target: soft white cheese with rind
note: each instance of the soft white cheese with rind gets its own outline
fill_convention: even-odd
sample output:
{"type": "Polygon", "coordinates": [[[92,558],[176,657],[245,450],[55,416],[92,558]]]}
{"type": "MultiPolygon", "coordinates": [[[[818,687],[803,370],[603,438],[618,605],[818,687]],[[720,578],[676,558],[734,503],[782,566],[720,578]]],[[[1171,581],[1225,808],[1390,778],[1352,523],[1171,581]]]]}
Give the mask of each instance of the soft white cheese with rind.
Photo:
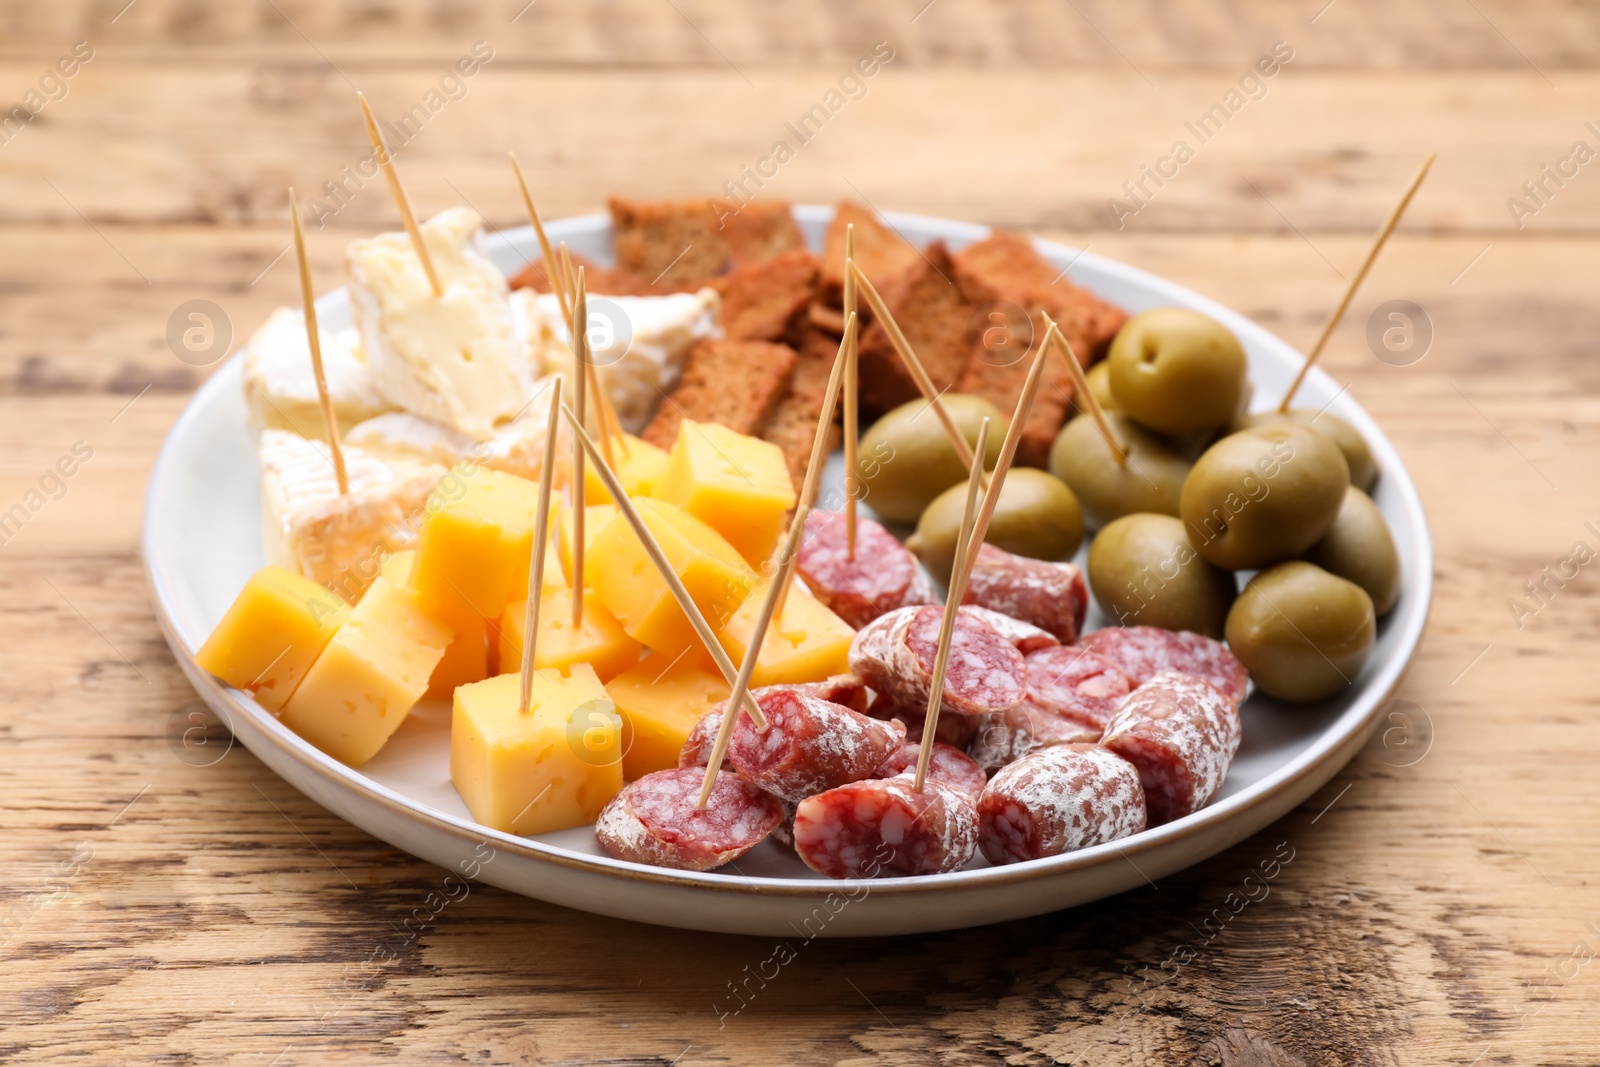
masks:
{"type": "MultiPolygon", "coordinates": [[[[284,306],[275,310],[250,338],[242,353],[243,384],[250,428],[257,433],[266,428],[288,430],[310,438],[325,439],[325,426],[314,376],[303,313],[284,306]]],[[[390,408],[379,393],[355,328],[332,331],[320,330],[320,342],[324,371],[336,419],[343,431],[390,408]]]]}

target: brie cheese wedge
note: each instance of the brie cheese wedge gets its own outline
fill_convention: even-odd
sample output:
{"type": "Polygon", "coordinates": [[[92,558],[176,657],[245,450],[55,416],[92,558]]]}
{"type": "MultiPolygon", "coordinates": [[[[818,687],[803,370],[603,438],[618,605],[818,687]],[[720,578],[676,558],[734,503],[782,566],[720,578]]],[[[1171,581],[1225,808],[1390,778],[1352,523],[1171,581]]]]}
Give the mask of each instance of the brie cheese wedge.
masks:
{"type": "MultiPolygon", "coordinates": [[[[250,429],[256,433],[268,428],[291,431],[307,438],[326,439],[323,417],[315,382],[302,312],[284,307],[276,309],[250,338],[243,351],[243,383],[250,429]]],[[[324,371],[337,422],[342,430],[384,412],[389,406],[378,393],[356,329],[320,332],[320,342],[324,371]]]]}
{"type": "Polygon", "coordinates": [[[387,233],[350,243],[347,252],[348,289],[352,310],[378,391],[390,404],[479,440],[491,437],[497,424],[510,419],[526,400],[516,368],[527,358],[514,333],[507,280],[481,251],[483,219],[468,208],[452,208],[423,223],[420,228],[443,292],[436,297],[405,232],[387,233]]]}
{"type": "Polygon", "coordinates": [[[267,560],[320,583],[353,603],[377,575],[384,559],[414,543],[428,498],[448,469],[444,465],[408,459],[386,462],[357,447],[343,448],[350,492],[339,495],[333,462],[326,445],[282,430],[267,429],[260,435],[262,534],[267,560]]]}

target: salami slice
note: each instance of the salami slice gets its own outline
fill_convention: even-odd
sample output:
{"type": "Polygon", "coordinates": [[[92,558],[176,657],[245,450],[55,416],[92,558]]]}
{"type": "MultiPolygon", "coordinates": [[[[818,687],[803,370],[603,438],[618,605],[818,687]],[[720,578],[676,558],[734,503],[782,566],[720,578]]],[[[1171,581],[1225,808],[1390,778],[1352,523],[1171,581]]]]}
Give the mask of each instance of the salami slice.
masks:
{"type": "MultiPolygon", "coordinates": [[[[926,781],[937,781],[957,791],[975,803],[984,788],[987,778],[982,768],[964,752],[950,745],[934,742],[926,781]]],[[[919,744],[906,743],[889,755],[876,771],[874,777],[886,779],[906,772],[914,776],[920,753],[919,744]]]]}
{"type": "Polygon", "coordinates": [[[792,802],[778,798],[782,809],[782,820],[778,826],[773,829],[769,839],[789,850],[794,850],[794,822],[797,805],[792,802]]]}
{"type": "Polygon", "coordinates": [[[1210,683],[1236,704],[1243,701],[1247,692],[1248,676],[1246,669],[1223,644],[1203,635],[1186,631],[1171,631],[1151,626],[1105,628],[1086,636],[1079,643],[1112,663],[1139,686],[1164,671],[1176,671],[1198,677],[1210,683]]]}
{"type": "Polygon", "coordinates": [[[1150,825],[1158,825],[1187,815],[1203,807],[1219,791],[1242,737],[1237,706],[1209,683],[1193,675],[1166,670],[1133,691],[1107,725],[1100,744],[1137,766],[1144,790],[1150,825]]]}
{"type": "Polygon", "coordinates": [[[963,602],[991,609],[1049,632],[1063,643],[1072,643],[1082,632],[1088,605],[1088,592],[1081,569],[1072,563],[1042,561],[1016,555],[986,543],[981,545],[969,578],[963,602]]]}
{"type": "Polygon", "coordinates": [[[768,720],[766,730],[758,730],[748,716],[741,716],[734,726],[728,748],[728,760],[747,781],[781,798],[797,802],[816,793],[870,777],[889,754],[903,743],[905,729],[898,723],[875,720],[837,704],[789,691],[767,693],[757,701],[768,720]]]}
{"type": "Polygon", "coordinates": [[[815,596],[846,623],[858,629],[892,610],[909,606],[936,603],[933,588],[910,551],[881,525],[864,517],[858,521],[856,553],[853,561],[848,554],[844,516],[840,513],[814,510],[809,511],[795,566],[815,596]]]}
{"type": "MultiPolygon", "coordinates": [[[[925,704],[914,707],[899,705],[885,698],[879,698],[873,702],[867,714],[875,718],[899,721],[906,727],[906,742],[920,743],[925,725],[925,704]]],[[[941,714],[936,729],[935,741],[959,749],[965,749],[974,737],[981,717],[941,714]]]]}
{"type": "Polygon", "coordinates": [[[925,875],[961,869],[976,853],[979,824],[974,806],[963,794],[937,781],[927,780],[921,793],[914,791],[912,775],[903,774],[890,778],[856,782],[811,797],[798,804],[794,826],[795,849],[808,868],[832,878],[925,875]]]}
{"type": "MultiPolygon", "coordinates": [[[[756,688],[752,692],[759,703],[764,695],[780,691],[794,692],[839,704],[859,712],[865,712],[868,704],[868,691],[865,683],[852,674],[841,674],[816,683],[783,684],[756,688]]],[[[725,704],[712,708],[694,726],[680,751],[679,766],[705,766],[721,725],[725,704]]],[[[729,767],[725,757],[724,770],[729,767]]]]}
{"type": "Polygon", "coordinates": [[[1135,686],[1128,676],[1106,659],[1080,646],[1055,646],[1026,656],[1027,693],[1022,704],[1034,710],[1071,719],[1094,729],[1096,737],[1135,686]]]}
{"type": "Polygon", "coordinates": [[[1036,651],[1061,645],[1056,637],[1035,625],[991,609],[963,604],[958,610],[963,613],[974,614],[985,621],[1024,655],[1036,651]]]}
{"type": "Polygon", "coordinates": [[[596,839],[609,854],[620,859],[662,867],[698,871],[711,870],[741,856],[767,837],[782,821],[783,813],[778,800],[733,774],[719,771],[705,808],[697,808],[704,773],[696,768],[680,768],[650,773],[629,784],[604,807],[595,826],[596,839]]]}
{"type": "Polygon", "coordinates": [[[1039,749],[1074,743],[1094,743],[1100,739],[1101,729],[1078,720],[1041,709],[1026,702],[1005,712],[994,713],[974,719],[977,729],[967,748],[970,757],[984,771],[991,773],[1039,749]]]}
{"type": "MultiPolygon", "coordinates": [[[[857,633],[848,655],[851,671],[864,679],[870,687],[900,706],[927,707],[944,608],[937,606],[898,609],[869,624],[857,633]]],[[[941,714],[981,715],[1017,706],[1026,692],[1026,667],[1021,653],[978,614],[958,609],[941,703],[941,714]]]]}
{"type": "Polygon", "coordinates": [[[1121,756],[1093,744],[1072,744],[1037,751],[1002,769],[988,784],[978,802],[980,825],[979,847],[992,864],[1000,865],[1051,856],[1126,837],[1145,829],[1147,818],[1145,799],[1138,770],[1121,756]]]}

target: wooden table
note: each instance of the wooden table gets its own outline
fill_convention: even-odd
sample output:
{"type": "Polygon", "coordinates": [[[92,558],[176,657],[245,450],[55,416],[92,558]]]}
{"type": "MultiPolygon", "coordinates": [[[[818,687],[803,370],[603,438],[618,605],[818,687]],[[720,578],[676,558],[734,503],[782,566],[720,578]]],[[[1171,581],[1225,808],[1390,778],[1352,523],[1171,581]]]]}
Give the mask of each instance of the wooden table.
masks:
{"type": "MultiPolygon", "coordinates": [[[[913,0],[820,9],[683,0],[211,2],[196,0],[18,0],[0,5],[0,101],[41,86],[39,115],[0,136],[0,511],[23,502],[28,520],[0,545],[0,755],[7,874],[0,896],[0,1061],[320,1063],[324,1062],[1084,1064],[1593,1063],[1600,927],[1595,820],[1595,567],[1532,602],[1523,583],[1600,539],[1600,379],[1593,265],[1600,254],[1600,164],[1561,163],[1578,140],[1600,149],[1600,19],[1580,5],[1316,0],[1291,4],[913,0]],[[1420,485],[1438,542],[1438,590],[1430,627],[1404,691],[1412,726],[1388,730],[1301,810],[1229,852],[1145,891],[1032,921],[883,943],[813,943],[736,1018],[715,1013],[767,943],[624,924],[477,887],[413,934],[401,925],[444,875],[329,816],[237,748],[207,767],[180,743],[194,699],[153,621],[139,559],[140,495],[163,434],[211,368],[175,358],[168,317],[191,299],[218,304],[237,344],[274,306],[298,299],[286,246],[285,186],[317,196],[366,150],[352,92],[359,84],[389,120],[422,103],[401,163],[419,212],[466,201],[500,227],[523,222],[503,152],[518,149],[548,218],[598,209],[605,194],[706,195],[734,180],[881,40],[894,56],[762,190],[801,202],[853,197],[881,206],[1019,227],[1174,277],[1307,347],[1383,216],[1430,146],[1442,152],[1431,178],[1334,339],[1324,364],[1385,427],[1420,485]],[[1431,346],[1381,362],[1365,337],[1375,308],[1412,300],[1431,324],[1431,346]],[[1294,56],[1200,144],[1185,124],[1210,111],[1279,40],[1294,56]],[[1107,203],[1181,139],[1195,154],[1119,228],[1107,203]],[[1264,860],[1293,852],[1268,894],[1207,939],[1202,920],[1264,860]],[[492,58],[433,109],[426,94],[481,40],[492,58]],[[81,40],[93,55],[58,83],[45,77],[81,40]],[[1578,175],[1527,197],[1544,163],[1578,175]],[[46,474],[76,447],[93,454],[59,482],[46,474]]],[[[309,236],[317,277],[335,285],[346,240],[396,223],[382,184],[369,183],[309,236]]]]}

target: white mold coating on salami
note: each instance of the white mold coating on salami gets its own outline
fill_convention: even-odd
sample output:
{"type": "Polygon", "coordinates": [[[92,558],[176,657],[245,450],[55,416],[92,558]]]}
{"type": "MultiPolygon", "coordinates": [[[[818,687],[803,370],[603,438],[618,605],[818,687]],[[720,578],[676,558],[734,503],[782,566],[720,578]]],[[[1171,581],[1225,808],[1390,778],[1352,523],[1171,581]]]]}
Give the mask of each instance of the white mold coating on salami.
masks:
{"type": "Polygon", "coordinates": [[[1242,738],[1237,706],[1212,685],[1192,675],[1169,670],[1158,674],[1131,693],[1107,726],[1100,744],[1131,762],[1139,769],[1151,825],[1158,825],[1197,811],[1213,798],[1221,787],[1242,738]]]}
{"type": "MultiPolygon", "coordinates": [[[[985,786],[987,777],[983,768],[967,754],[947,744],[935,742],[931,753],[927,780],[939,782],[959,792],[975,803],[985,786]]],[[[907,742],[891,753],[875,772],[873,777],[888,778],[907,772],[914,776],[920,756],[920,745],[907,742]]]]}
{"type": "MultiPolygon", "coordinates": [[[[840,674],[820,682],[784,684],[754,688],[751,692],[758,702],[768,694],[781,691],[796,692],[845,706],[855,711],[864,712],[867,706],[867,688],[860,679],[850,674],[840,674]]],[[[706,766],[721,724],[725,707],[723,702],[708,710],[691,730],[680,751],[679,766],[706,766]]],[[[728,769],[730,765],[725,756],[722,769],[728,769]]]]}
{"type": "Polygon", "coordinates": [[[1088,592],[1081,569],[1072,563],[1043,561],[1015,555],[988,543],[980,546],[962,603],[973,604],[996,611],[1049,632],[1061,642],[1071,643],[1081,634],[1087,610],[1088,592]]]}
{"type": "Polygon", "coordinates": [[[1043,649],[1060,646],[1060,642],[1054,635],[1035,625],[995,610],[979,606],[963,605],[958,609],[961,613],[975,615],[990,625],[997,633],[1025,655],[1043,649]]]}
{"type": "Polygon", "coordinates": [[[842,513],[813,510],[807,516],[804,535],[798,552],[797,570],[817,599],[857,630],[888,612],[902,607],[935,603],[932,587],[911,553],[881,525],[865,517],[858,521],[855,559],[849,558],[844,519],[842,513]]]}
{"type": "MultiPolygon", "coordinates": [[[[881,695],[900,706],[925,707],[931,693],[931,680],[944,608],[936,606],[901,609],[883,616],[858,632],[849,652],[850,669],[881,695]]],[[[1026,669],[1022,654],[978,614],[958,609],[941,703],[941,714],[980,715],[1017,706],[1025,695],[1026,669]]]]}
{"type": "Polygon", "coordinates": [[[700,871],[713,869],[741,856],[770,834],[784,818],[779,801],[729,772],[719,772],[705,808],[696,808],[704,774],[699,768],[680,768],[651,773],[629,784],[603,808],[595,827],[596,839],[608,853],[620,859],[669,868],[700,871]]]}
{"type": "Polygon", "coordinates": [[[1127,837],[1144,829],[1148,818],[1138,769],[1116,754],[1093,744],[1072,744],[1039,750],[1002,769],[990,781],[979,800],[980,847],[988,861],[997,865],[1051,856],[1127,837]]]}
{"type": "Polygon", "coordinates": [[[757,729],[748,716],[741,716],[734,726],[728,749],[728,760],[747,781],[781,798],[797,802],[809,796],[840,785],[868,778],[904,740],[904,724],[874,720],[835,703],[787,690],[765,693],[758,702],[768,721],[765,730],[757,729]]]}
{"type": "Polygon", "coordinates": [[[1187,631],[1173,631],[1151,626],[1106,628],[1084,637],[1077,646],[1087,648],[1111,662],[1138,685],[1144,684],[1163,671],[1177,671],[1204,679],[1237,704],[1244,700],[1248,686],[1248,672],[1223,644],[1203,635],[1187,631]]]}
{"type": "Polygon", "coordinates": [[[794,825],[795,850],[811,869],[833,878],[928,875],[961,869],[976,853],[979,821],[973,804],[957,791],[935,781],[927,781],[921,794],[915,791],[911,773],[854,783],[808,798],[798,806],[794,825]]]}
{"type": "Polygon", "coordinates": [[[967,749],[970,757],[982,770],[992,773],[1034,751],[1057,745],[1097,742],[1102,734],[1100,728],[1038,707],[1026,701],[1016,708],[975,718],[977,730],[967,749]]]}

